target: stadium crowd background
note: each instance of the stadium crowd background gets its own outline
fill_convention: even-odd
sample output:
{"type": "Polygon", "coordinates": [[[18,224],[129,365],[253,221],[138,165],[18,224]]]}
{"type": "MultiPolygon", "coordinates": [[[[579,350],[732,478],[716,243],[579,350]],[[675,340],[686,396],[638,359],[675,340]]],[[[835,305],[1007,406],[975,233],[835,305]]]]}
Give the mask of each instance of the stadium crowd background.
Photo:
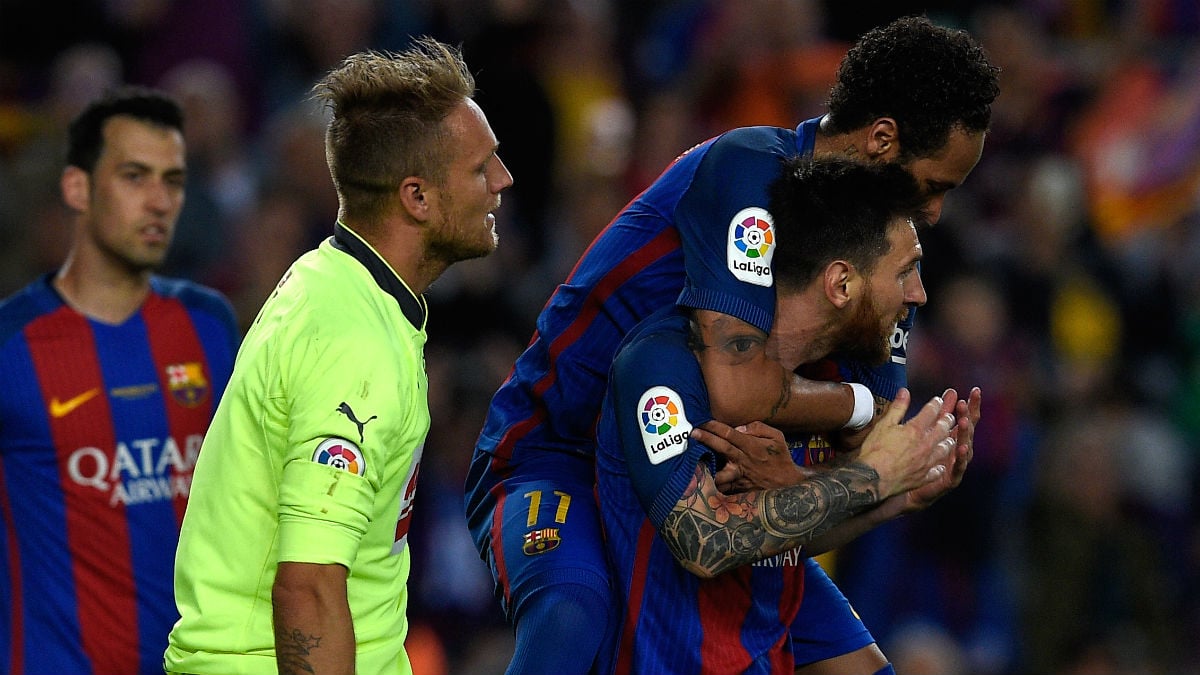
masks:
{"type": "Polygon", "coordinates": [[[829,561],[839,582],[902,673],[947,675],[1200,673],[1200,520],[1195,509],[1200,445],[1200,5],[1193,0],[1057,0],[858,3],[839,0],[143,0],[0,0],[0,295],[7,295],[64,257],[69,221],[58,195],[65,123],[88,99],[119,80],[156,86],[180,96],[188,115],[188,197],[165,273],[187,276],[227,292],[246,326],[291,259],[329,234],[337,207],[323,156],[323,117],[306,98],[309,85],[347,54],[363,48],[398,49],[418,33],[461,44],[515,182],[499,214],[499,253],[453,268],[431,291],[429,363],[433,416],[413,529],[412,648],[419,675],[502,673],[512,640],[462,520],[462,478],[489,399],[530,336],[536,312],[594,234],[679,152],[728,127],[752,124],[792,125],[820,113],[839,59],[859,33],[901,15],[915,13],[974,32],[1004,72],[983,160],[963,187],[950,194],[941,224],[924,235],[928,303],[909,345],[910,380],[919,400],[949,385],[986,392],[974,463],[961,487],[930,510],[881,528],[829,561]]]}

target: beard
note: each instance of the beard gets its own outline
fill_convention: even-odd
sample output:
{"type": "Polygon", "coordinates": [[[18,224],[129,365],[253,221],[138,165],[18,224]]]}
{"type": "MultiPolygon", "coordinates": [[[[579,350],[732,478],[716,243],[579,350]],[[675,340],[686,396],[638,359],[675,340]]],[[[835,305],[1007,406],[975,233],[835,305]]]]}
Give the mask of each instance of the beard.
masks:
{"type": "Polygon", "coordinates": [[[874,301],[868,284],[863,295],[863,299],[845,326],[839,344],[838,352],[851,359],[873,365],[881,365],[887,362],[891,354],[890,340],[895,324],[887,327],[882,326],[883,317],[874,301]]]}
{"type": "MultiPolygon", "coordinates": [[[[472,222],[456,209],[456,200],[448,193],[443,195],[443,215],[438,227],[431,231],[427,244],[427,251],[429,256],[448,265],[489,255],[498,247],[498,237],[495,220],[490,214],[481,222],[472,222]],[[485,231],[485,222],[490,226],[490,231],[485,231]]],[[[493,210],[500,206],[498,200],[493,210]]]]}

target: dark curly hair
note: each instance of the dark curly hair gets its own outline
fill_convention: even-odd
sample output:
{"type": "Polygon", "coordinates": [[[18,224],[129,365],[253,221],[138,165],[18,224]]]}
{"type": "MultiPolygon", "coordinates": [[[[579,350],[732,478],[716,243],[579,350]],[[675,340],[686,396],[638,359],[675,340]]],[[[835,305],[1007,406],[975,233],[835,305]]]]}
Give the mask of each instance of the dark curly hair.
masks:
{"type": "Polygon", "coordinates": [[[901,135],[902,160],[929,156],[944,147],[952,127],[960,127],[969,132],[986,132],[990,123],[992,103],[999,93],[998,68],[992,65],[976,40],[968,32],[937,26],[924,17],[909,16],[865,33],[849,51],[841,63],[828,101],[829,129],[835,133],[843,133],[861,128],[882,116],[896,119],[901,135]]]}
{"type": "Polygon", "coordinates": [[[768,188],[769,210],[773,217],[777,240],[772,269],[780,288],[800,288],[811,281],[831,261],[841,258],[850,261],[865,274],[870,274],[880,257],[889,251],[888,231],[897,218],[918,220],[924,201],[918,185],[911,175],[897,163],[862,162],[838,156],[815,159],[797,156],[781,162],[781,171],[768,188]]]}

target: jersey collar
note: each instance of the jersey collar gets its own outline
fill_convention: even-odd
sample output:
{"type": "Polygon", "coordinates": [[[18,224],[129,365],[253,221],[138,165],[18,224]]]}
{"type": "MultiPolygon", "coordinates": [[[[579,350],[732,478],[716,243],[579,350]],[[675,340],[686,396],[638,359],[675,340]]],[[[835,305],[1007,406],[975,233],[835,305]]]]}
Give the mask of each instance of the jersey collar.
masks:
{"type": "Polygon", "coordinates": [[[392,296],[397,302],[406,319],[418,330],[424,330],[428,313],[427,304],[423,296],[415,294],[384,260],[356,233],[339,221],[335,223],[332,241],[334,247],[347,253],[361,263],[369,272],[380,288],[392,296]]]}

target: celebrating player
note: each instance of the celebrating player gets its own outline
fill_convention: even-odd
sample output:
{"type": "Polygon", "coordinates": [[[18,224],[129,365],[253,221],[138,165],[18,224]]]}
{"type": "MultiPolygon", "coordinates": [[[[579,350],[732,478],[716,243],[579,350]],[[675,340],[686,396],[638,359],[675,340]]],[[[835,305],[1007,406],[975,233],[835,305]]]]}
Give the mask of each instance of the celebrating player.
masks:
{"type": "MultiPolygon", "coordinates": [[[[776,319],[769,335],[747,323],[709,311],[678,307],[661,310],[634,328],[617,353],[598,431],[598,490],[610,559],[615,567],[623,614],[612,672],[777,673],[837,657],[824,672],[877,672],[878,665],[842,657],[873,644],[870,634],[851,611],[806,614],[820,629],[817,638],[799,641],[791,630],[802,604],[810,601],[806,575],[811,555],[858,514],[917,489],[941,492],[955,468],[949,458],[959,421],[952,415],[958,397],[953,390],[927,404],[910,423],[899,424],[910,400],[904,389],[849,462],[783,482],[781,488],[724,493],[717,484],[718,455],[689,437],[693,427],[711,420],[706,382],[735,366],[746,373],[769,369],[776,361],[791,369],[837,352],[869,364],[885,363],[896,324],[927,299],[917,265],[923,255],[913,220],[922,201],[910,176],[897,166],[828,159],[791,161],[772,187],[770,207],[776,238],[773,271],[778,289],[776,319]]],[[[782,434],[756,431],[768,441],[767,450],[792,459],[782,434]]],[[[769,379],[741,391],[751,405],[775,384],[769,379]]]]}
{"type": "MultiPolygon", "coordinates": [[[[766,187],[786,157],[844,155],[867,161],[900,163],[916,177],[925,196],[925,219],[937,221],[946,192],[963,182],[979,159],[997,88],[997,73],[975,41],[964,32],[940,28],[921,18],[904,18],[864,35],[842,61],[826,115],[790,129],[759,127],[732,130],[685,153],[602,232],[545,305],[531,343],[493,399],[473,457],[466,488],[466,515],[480,553],[491,569],[508,616],[516,628],[516,648],[509,673],[583,673],[591,669],[604,637],[595,622],[611,610],[609,579],[594,497],[594,428],[618,341],[640,320],[671,303],[727,314],[769,332],[775,308],[775,289],[770,265],[773,240],[766,212],[766,187]]],[[[781,371],[779,377],[791,377],[790,395],[770,422],[791,430],[826,431],[870,422],[873,402],[862,387],[807,381],[781,371]]],[[[902,362],[911,314],[900,327],[892,362],[877,369],[852,360],[841,363],[841,378],[868,387],[881,399],[891,399],[905,382],[902,362]]],[[[736,398],[736,390],[709,392],[717,419],[736,398]]],[[[978,397],[957,410],[959,417],[978,418],[978,397]]],[[[962,440],[968,456],[974,426],[968,425],[962,440]]]]}

